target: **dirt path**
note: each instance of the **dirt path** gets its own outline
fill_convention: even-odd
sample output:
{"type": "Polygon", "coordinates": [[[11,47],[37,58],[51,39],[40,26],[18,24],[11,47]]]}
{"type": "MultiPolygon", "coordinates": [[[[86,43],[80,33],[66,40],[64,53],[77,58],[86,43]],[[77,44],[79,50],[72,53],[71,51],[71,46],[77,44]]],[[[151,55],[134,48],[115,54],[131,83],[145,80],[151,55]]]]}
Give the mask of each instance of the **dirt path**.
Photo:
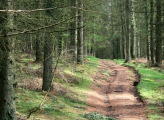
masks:
{"type": "Polygon", "coordinates": [[[104,115],[111,116],[119,119],[120,120],[147,120],[147,118],[145,112],[145,108],[138,95],[135,85],[138,81],[138,76],[131,71],[132,72],[129,71],[127,67],[125,67],[118,65],[114,62],[110,61],[111,62],[104,60],[100,60],[100,65],[97,73],[96,74],[92,76],[93,80],[93,82],[91,86],[91,90],[88,95],[87,104],[88,104],[87,109],[87,113],[92,112],[98,112],[104,115]]]}

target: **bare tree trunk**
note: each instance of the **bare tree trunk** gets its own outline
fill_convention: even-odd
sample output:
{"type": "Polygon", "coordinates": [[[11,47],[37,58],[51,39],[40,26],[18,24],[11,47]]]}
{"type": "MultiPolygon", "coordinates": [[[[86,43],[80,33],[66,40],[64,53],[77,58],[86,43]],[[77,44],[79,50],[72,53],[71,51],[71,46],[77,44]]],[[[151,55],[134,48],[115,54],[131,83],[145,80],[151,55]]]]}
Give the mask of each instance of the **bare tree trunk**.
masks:
{"type": "MultiPolygon", "coordinates": [[[[42,40],[43,36],[43,35],[39,33],[37,33],[36,36],[36,41],[35,45],[36,43],[36,48],[34,49],[36,49],[35,53],[36,57],[36,60],[34,61],[38,62],[42,61],[43,56],[42,55],[42,48],[41,47],[42,43],[41,45],[43,38],[42,40]]],[[[39,0],[39,9],[43,7],[42,6],[41,0],[39,0]]],[[[39,12],[39,16],[41,19],[41,12],[39,12]]],[[[38,2],[38,1],[37,0],[37,2],[38,2]]],[[[38,4],[37,3],[37,5],[38,5],[38,4]]]]}
{"type": "Polygon", "coordinates": [[[36,54],[35,52],[36,56],[36,60],[34,61],[38,62],[42,61],[42,55],[41,51],[42,53],[41,44],[41,35],[37,35],[36,38],[36,54]]]}
{"type": "Polygon", "coordinates": [[[123,12],[122,12],[124,8],[122,8],[122,4],[119,5],[121,16],[120,14],[121,24],[121,29],[120,27],[121,31],[120,29],[121,33],[121,38],[120,45],[121,47],[120,48],[121,52],[120,50],[121,54],[121,55],[122,60],[125,56],[125,50],[124,52],[125,48],[124,45],[125,47],[124,43],[125,39],[124,35],[125,37],[124,33],[125,35],[124,29],[124,25],[123,12]]]}
{"type": "Polygon", "coordinates": [[[123,59],[123,40],[124,42],[122,35],[122,29],[120,27],[120,46],[119,44],[120,48],[120,58],[123,59]]]}
{"type": "Polygon", "coordinates": [[[130,21],[129,23],[130,17],[130,1],[128,0],[126,0],[125,6],[126,14],[126,31],[125,35],[126,33],[126,38],[125,43],[126,41],[125,45],[126,43],[126,49],[125,47],[126,51],[125,62],[127,62],[131,60],[130,47],[130,42],[131,44],[129,37],[130,33],[129,28],[130,23],[129,25],[130,21]]]}
{"type": "Polygon", "coordinates": [[[162,31],[161,22],[162,24],[161,17],[161,0],[157,0],[156,6],[157,4],[156,8],[157,7],[156,22],[156,65],[158,66],[162,66],[162,31]]]}
{"type": "MultiPolygon", "coordinates": [[[[75,59],[77,63],[77,49],[79,48],[77,48],[78,34],[78,29],[76,29],[75,30],[75,38],[74,36],[75,42],[75,47],[74,45],[75,53],[75,59]]],[[[76,17],[75,20],[75,24],[76,28],[78,27],[78,8],[77,10],[78,6],[78,2],[79,1],[75,0],[76,5],[74,6],[76,6],[75,13],[76,17]]]]}
{"type": "Polygon", "coordinates": [[[63,40],[62,33],[59,33],[58,42],[58,57],[61,53],[63,55],[62,51],[63,53],[63,45],[62,44],[63,40]]]}
{"type": "MultiPolygon", "coordinates": [[[[15,111],[16,113],[15,98],[16,100],[15,93],[13,88],[14,80],[14,74],[12,68],[13,70],[13,59],[14,59],[12,55],[12,40],[11,36],[10,38],[6,36],[7,37],[0,37],[1,44],[0,45],[0,83],[0,120],[16,120],[15,111]]],[[[12,32],[13,27],[14,29],[13,18],[13,13],[9,13],[3,12],[5,13],[1,13],[0,19],[1,23],[0,22],[1,31],[0,29],[1,34],[5,35],[8,33],[12,32]]],[[[13,9],[14,1],[10,0],[12,1],[4,1],[3,5],[0,9],[13,9]]]]}
{"type": "Polygon", "coordinates": [[[147,4],[147,0],[143,0],[145,1],[145,20],[146,34],[147,48],[147,58],[149,64],[150,61],[150,44],[148,32],[148,11],[147,4]]]}
{"type": "MultiPolygon", "coordinates": [[[[137,55],[140,59],[141,55],[141,47],[140,42],[141,38],[141,34],[140,34],[137,41],[137,55]]],[[[141,27],[139,24],[139,29],[140,31],[141,27]]]]}
{"type": "MultiPolygon", "coordinates": [[[[84,40],[84,46],[83,44],[84,48],[83,47],[84,51],[84,59],[86,59],[88,55],[87,52],[87,48],[88,48],[87,44],[88,42],[86,38],[86,36],[83,37],[85,37],[84,40]]],[[[84,35],[86,33],[86,29],[84,29],[84,35]]]]}
{"type": "MultiPolygon", "coordinates": [[[[137,31],[136,19],[136,15],[134,11],[132,14],[132,19],[133,17],[132,22],[134,30],[134,41],[133,48],[134,46],[133,51],[133,55],[135,59],[137,56],[137,33],[138,29],[137,31]]],[[[135,6],[135,0],[132,0],[132,10],[133,12],[135,8],[134,4],[135,6]]]]}
{"type": "MultiPolygon", "coordinates": [[[[44,51],[44,61],[43,66],[44,64],[43,75],[43,79],[42,90],[48,91],[53,89],[52,81],[53,77],[52,71],[53,55],[53,46],[54,46],[53,44],[52,33],[46,33],[45,31],[45,36],[44,51]]],[[[54,11],[47,11],[47,16],[54,18],[54,11]]],[[[51,0],[47,0],[45,6],[46,7],[50,8],[48,7],[52,6],[52,4],[51,0]]],[[[47,23],[48,22],[51,20],[47,19],[47,23]]]]}
{"type": "MultiPolygon", "coordinates": [[[[70,42],[69,46],[70,52],[72,56],[74,61],[76,61],[76,50],[75,45],[76,47],[76,41],[75,36],[76,38],[76,32],[77,30],[73,28],[76,28],[77,27],[76,24],[76,18],[75,18],[73,19],[72,19],[70,23],[70,27],[74,29],[71,30],[70,31],[70,42]]],[[[70,5],[74,7],[76,7],[76,0],[70,0],[70,5]]],[[[72,17],[76,15],[76,9],[71,9],[71,15],[72,17]]]]}
{"type": "Polygon", "coordinates": [[[43,77],[43,81],[42,90],[48,91],[52,89],[53,88],[52,83],[52,64],[53,52],[52,54],[53,50],[53,43],[51,34],[46,33],[45,38],[44,53],[44,64],[43,77]]]}
{"type": "Polygon", "coordinates": [[[153,27],[154,29],[153,25],[153,20],[154,22],[153,18],[154,14],[153,12],[154,8],[153,9],[154,4],[153,6],[153,0],[150,0],[150,44],[151,58],[151,64],[154,64],[154,42],[153,38],[154,40],[153,35],[153,27]]]}
{"type": "MultiPolygon", "coordinates": [[[[77,47],[78,45],[77,50],[77,63],[79,64],[83,64],[83,56],[84,58],[83,51],[83,26],[82,28],[83,24],[83,11],[81,10],[77,11],[79,12],[78,21],[78,27],[80,27],[78,30],[78,36],[77,47]]],[[[83,8],[83,4],[80,0],[78,4],[80,8],[83,8]]]]}

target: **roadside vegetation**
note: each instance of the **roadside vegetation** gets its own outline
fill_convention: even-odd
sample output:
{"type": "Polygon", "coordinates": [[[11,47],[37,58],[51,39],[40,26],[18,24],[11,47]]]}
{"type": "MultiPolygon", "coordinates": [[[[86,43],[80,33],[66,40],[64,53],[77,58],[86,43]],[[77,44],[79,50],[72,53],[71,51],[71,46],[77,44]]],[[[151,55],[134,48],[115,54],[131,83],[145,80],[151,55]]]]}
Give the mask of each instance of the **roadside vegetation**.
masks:
{"type": "Polygon", "coordinates": [[[17,73],[16,78],[16,89],[15,87],[17,98],[16,102],[17,108],[17,115],[20,119],[29,117],[29,119],[34,120],[46,120],[44,119],[51,120],[86,120],[85,116],[85,111],[86,103],[85,103],[87,92],[91,83],[91,79],[89,75],[94,73],[97,69],[99,64],[98,63],[98,59],[93,57],[90,57],[86,58],[85,63],[84,65],[76,65],[72,63],[67,62],[67,58],[62,59],[60,63],[58,65],[58,69],[52,74],[54,74],[53,81],[54,86],[54,90],[50,92],[43,91],[41,90],[42,82],[42,72],[43,74],[42,67],[43,67],[42,63],[35,63],[33,58],[31,55],[25,54],[27,55],[22,55],[17,58],[19,59],[16,59],[16,63],[15,65],[17,69],[16,70],[17,73]]]}
{"type": "Polygon", "coordinates": [[[141,76],[141,78],[140,82],[137,87],[141,97],[144,103],[146,104],[147,108],[147,115],[149,120],[163,120],[164,112],[164,70],[163,68],[155,67],[148,67],[147,64],[140,62],[135,61],[124,64],[124,60],[115,60],[118,64],[127,65],[135,67],[136,70],[138,70],[141,76]]]}
{"type": "MultiPolygon", "coordinates": [[[[54,73],[53,81],[54,86],[54,90],[50,92],[43,91],[41,90],[42,80],[42,72],[43,74],[42,67],[43,67],[42,63],[35,63],[33,57],[28,54],[24,54],[24,55],[17,57],[15,64],[16,70],[16,86],[15,88],[17,97],[16,101],[17,109],[17,116],[20,118],[25,118],[29,117],[29,119],[34,120],[40,120],[44,119],[51,120],[49,119],[62,120],[97,120],[101,118],[103,120],[113,120],[113,118],[103,116],[98,113],[91,113],[85,114],[86,103],[85,103],[87,92],[92,80],[89,76],[98,70],[98,59],[94,57],[89,57],[85,59],[84,65],[77,65],[68,62],[66,58],[62,59],[58,65],[58,69],[54,73]]],[[[149,120],[162,120],[164,111],[164,68],[148,67],[145,63],[139,62],[134,61],[125,64],[135,67],[135,69],[139,71],[141,78],[140,82],[137,87],[140,95],[147,107],[147,114],[149,120]]],[[[114,60],[119,64],[125,65],[124,60],[114,60]]]]}

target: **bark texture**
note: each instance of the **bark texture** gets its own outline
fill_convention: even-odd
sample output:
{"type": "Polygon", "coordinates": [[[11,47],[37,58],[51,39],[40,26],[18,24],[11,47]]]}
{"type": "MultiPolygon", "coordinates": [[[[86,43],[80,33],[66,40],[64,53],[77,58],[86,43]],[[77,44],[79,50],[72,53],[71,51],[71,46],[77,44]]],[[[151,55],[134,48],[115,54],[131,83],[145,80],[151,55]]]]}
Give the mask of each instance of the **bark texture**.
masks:
{"type": "MultiPolygon", "coordinates": [[[[14,90],[13,86],[14,80],[13,65],[12,48],[12,39],[6,36],[7,37],[0,37],[0,120],[16,120],[15,111],[16,113],[15,99],[16,99],[14,90]]],[[[13,14],[11,13],[2,13],[1,11],[0,16],[0,26],[1,28],[0,33],[4,35],[12,31],[13,25],[13,14]]],[[[11,9],[13,8],[12,3],[14,1],[4,1],[3,5],[0,9],[11,9]]]]}
{"type": "Polygon", "coordinates": [[[156,2],[157,6],[155,7],[157,7],[156,22],[156,64],[157,66],[161,66],[162,64],[162,32],[161,21],[162,23],[161,16],[161,0],[157,0],[157,4],[156,2]]]}
{"type": "Polygon", "coordinates": [[[47,91],[52,89],[53,88],[52,83],[52,67],[53,51],[53,44],[52,37],[50,33],[47,33],[45,38],[44,53],[44,64],[43,77],[43,81],[42,90],[43,90],[47,91]]]}
{"type": "MultiPolygon", "coordinates": [[[[77,40],[78,38],[77,43],[77,63],[79,64],[83,64],[83,26],[82,28],[83,24],[83,14],[82,10],[79,10],[78,13],[79,13],[78,20],[78,27],[80,27],[78,30],[78,37],[77,40]]],[[[79,8],[83,8],[83,6],[82,2],[79,1],[78,4],[79,8]]]]}

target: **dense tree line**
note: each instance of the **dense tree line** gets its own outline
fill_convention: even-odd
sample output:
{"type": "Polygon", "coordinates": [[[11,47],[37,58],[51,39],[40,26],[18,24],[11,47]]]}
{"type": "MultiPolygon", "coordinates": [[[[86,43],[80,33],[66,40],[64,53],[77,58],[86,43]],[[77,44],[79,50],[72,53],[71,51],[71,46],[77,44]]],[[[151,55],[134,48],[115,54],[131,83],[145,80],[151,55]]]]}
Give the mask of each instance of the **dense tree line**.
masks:
{"type": "Polygon", "coordinates": [[[15,105],[15,100],[16,98],[13,87],[15,77],[14,73],[14,69],[15,58],[20,54],[29,53],[35,56],[37,62],[43,62],[44,67],[43,74],[43,82],[42,89],[48,91],[53,89],[52,82],[53,78],[52,69],[52,65],[54,60],[60,57],[64,57],[69,58],[71,62],[79,64],[83,64],[84,60],[87,55],[95,55],[98,48],[98,42],[103,40],[105,37],[102,31],[103,28],[108,21],[103,22],[103,17],[108,16],[104,14],[102,7],[108,5],[108,1],[102,1],[94,0],[96,1],[73,0],[22,0],[6,0],[0,2],[0,18],[1,24],[0,41],[0,56],[1,54],[0,63],[0,94],[1,92],[0,101],[0,120],[16,120],[15,113],[16,112],[15,105]]]}
{"type": "Polygon", "coordinates": [[[110,24],[111,28],[110,32],[111,34],[109,38],[110,44],[112,44],[113,48],[112,52],[113,56],[112,58],[116,59],[117,58],[125,58],[125,62],[127,62],[131,60],[136,58],[143,57],[147,58],[149,65],[153,65],[160,66],[162,65],[163,54],[163,44],[162,40],[164,36],[163,31],[163,15],[164,2],[161,0],[121,0],[123,1],[117,0],[113,1],[111,0],[112,7],[111,8],[111,17],[110,24]]]}
{"type": "Polygon", "coordinates": [[[150,65],[162,66],[163,50],[163,44],[162,40],[164,37],[163,31],[164,9],[164,1],[160,0],[101,0],[103,1],[95,0],[89,1],[85,0],[10,0],[0,1],[0,24],[1,28],[0,33],[0,91],[1,94],[0,99],[0,120],[11,120],[15,119],[15,99],[16,99],[13,88],[14,80],[14,71],[13,73],[15,57],[20,54],[29,53],[35,55],[36,62],[43,62],[44,67],[43,78],[43,84],[42,89],[48,91],[53,89],[52,82],[53,78],[52,69],[52,65],[55,59],[62,57],[69,58],[70,61],[77,64],[83,64],[86,56],[92,55],[100,58],[123,59],[127,62],[138,57],[146,57],[150,65]]]}

